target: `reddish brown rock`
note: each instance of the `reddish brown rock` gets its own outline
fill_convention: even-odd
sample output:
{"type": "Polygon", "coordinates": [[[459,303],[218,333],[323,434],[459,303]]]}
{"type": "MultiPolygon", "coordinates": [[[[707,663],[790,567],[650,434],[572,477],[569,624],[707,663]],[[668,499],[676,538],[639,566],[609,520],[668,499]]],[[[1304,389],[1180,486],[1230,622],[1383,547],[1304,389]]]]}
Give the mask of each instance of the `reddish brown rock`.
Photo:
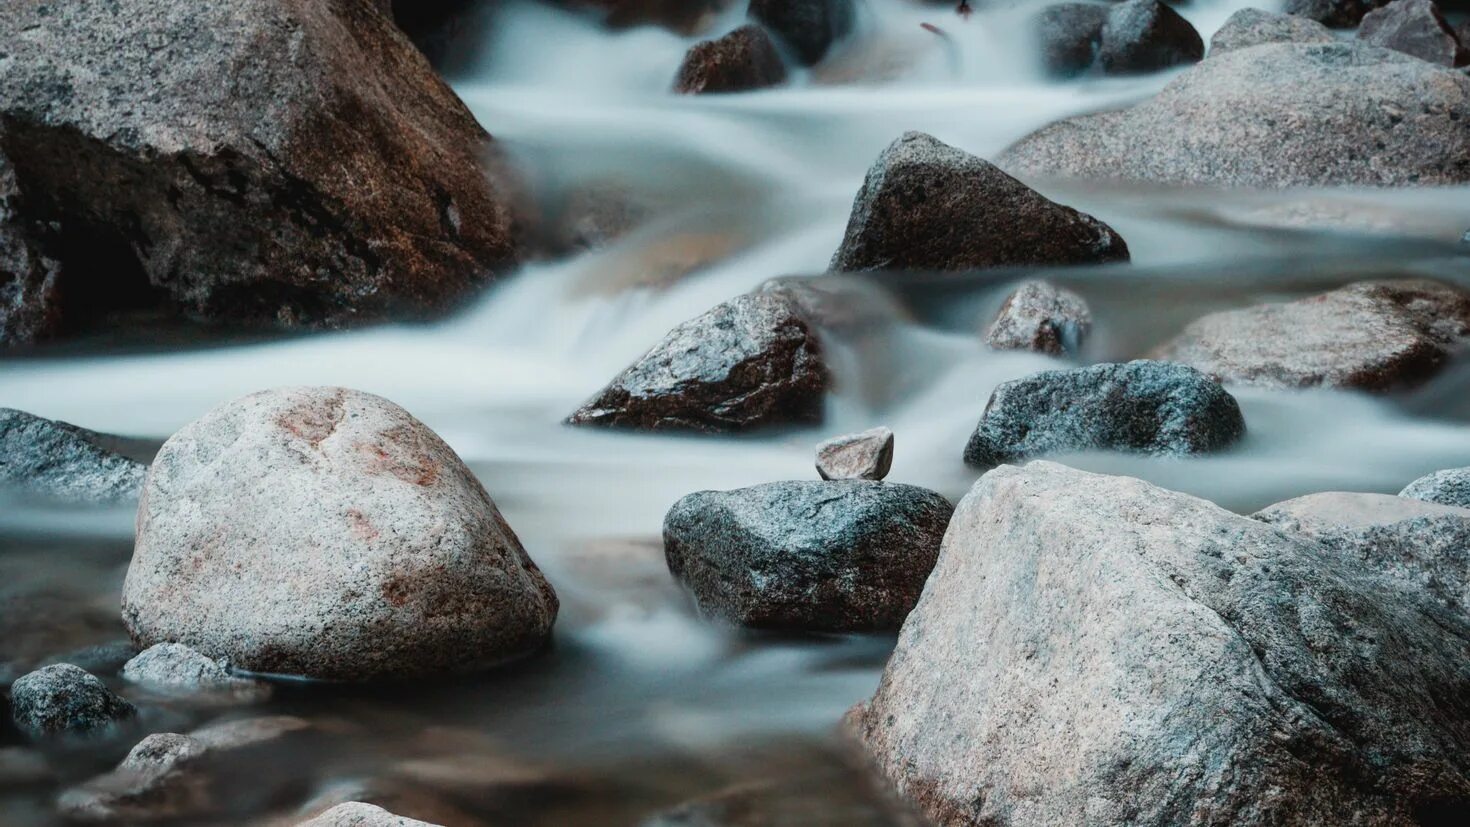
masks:
{"type": "Polygon", "coordinates": [[[703,41],[690,48],[676,78],[674,91],[685,94],[725,93],[745,91],[779,85],[785,81],[787,73],[779,53],[765,30],[755,25],[745,25],[716,40],[703,41]]]}

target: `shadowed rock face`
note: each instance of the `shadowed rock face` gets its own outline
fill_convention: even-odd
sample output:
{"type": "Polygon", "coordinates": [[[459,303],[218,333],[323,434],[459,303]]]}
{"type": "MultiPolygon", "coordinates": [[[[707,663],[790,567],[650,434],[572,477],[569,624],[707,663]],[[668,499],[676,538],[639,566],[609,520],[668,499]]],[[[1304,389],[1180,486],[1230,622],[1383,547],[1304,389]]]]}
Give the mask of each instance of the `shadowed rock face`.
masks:
{"type": "Polygon", "coordinates": [[[844,37],[852,30],[855,20],[854,0],[751,0],[748,10],[749,17],[758,21],[787,43],[804,65],[813,65],[824,57],[835,42],[844,37]]]}
{"type": "Polygon", "coordinates": [[[1276,14],[1252,8],[1236,11],[1211,37],[1208,54],[1212,57],[1227,52],[1264,44],[1283,42],[1314,43],[1332,43],[1335,39],[1328,27],[1309,18],[1291,15],[1276,14]]]}
{"type": "Polygon", "coordinates": [[[1061,265],[1127,261],[1127,244],[1110,227],[1093,217],[1051,201],[988,162],[920,132],[908,132],[888,147],[877,159],[856,196],[844,238],[829,267],[834,271],[891,270],[957,270],[1000,266],[1061,265]]]}
{"type": "Polygon", "coordinates": [[[13,169],[7,158],[0,151],[0,346],[31,342],[55,333],[59,329],[61,316],[60,263],[48,252],[33,226],[21,214],[20,192],[13,169]]]}
{"type": "Polygon", "coordinates": [[[1399,496],[1444,505],[1470,509],[1470,468],[1458,468],[1438,471],[1418,479],[1411,483],[1400,492],[1399,496]]]}
{"type": "Polygon", "coordinates": [[[768,34],[758,25],[745,25],[715,40],[701,42],[690,48],[679,71],[674,88],[676,92],[688,94],[739,92],[778,85],[786,80],[787,73],[784,64],[768,34]]]}
{"type": "Polygon", "coordinates": [[[1200,60],[1204,54],[1204,44],[1199,34],[1190,23],[1171,8],[1158,0],[1129,0],[1112,8],[1101,31],[1098,61],[1106,72],[1113,74],[1128,74],[1154,71],[1200,60]]]}
{"type": "Polygon", "coordinates": [[[852,720],[881,774],[939,825],[1200,825],[1431,824],[1470,805],[1470,659],[1470,622],[1405,584],[1307,538],[1132,479],[1085,473],[1040,461],[1023,468],[1003,467],[985,474],[957,508],[922,599],[906,620],[875,696],[852,720]]]}
{"type": "Polygon", "coordinates": [[[1280,43],[1233,51],[1200,63],[1173,81],[1154,97],[1129,109],[1064,119],[1030,134],[1002,154],[999,164],[1020,174],[1271,188],[1352,184],[1381,186],[1453,184],[1470,180],[1470,77],[1396,52],[1352,42],[1315,44],[1280,43]]]}
{"type": "Polygon", "coordinates": [[[1384,0],[1286,0],[1284,11],[1288,14],[1320,22],[1332,28],[1350,28],[1358,25],[1366,13],[1372,9],[1383,5],[1384,0]]]}
{"type": "Polygon", "coordinates": [[[100,2],[10,4],[0,21],[7,57],[0,65],[0,153],[10,160],[16,193],[8,208],[32,227],[106,246],[117,255],[107,262],[88,261],[75,243],[60,251],[60,286],[70,294],[115,291],[132,299],[155,293],[193,316],[290,324],[339,324],[391,314],[439,311],[518,259],[517,221],[496,148],[468,111],[372,0],[193,2],[189,0],[119,0],[100,2]],[[139,284],[120,284],[120,271],[139,270],[139,284]]]}
{"type": "Polygon", "coordinates": [[[1039,44],[1044,67],[1054,76],[1066,77],[1082,73],[1091,67],[1096,57],[1103,27],[1108,18],[1109,7],[1091,3],[1062,3],[1046,7],[1038,14],[1034,25],[1035,35],[1039,44]]]}
{"type": "Polygon", "coordinates": [[[1367,43],[1399,51],[1432,63],[1450,67],[1462,65],[1470,59],[1470,54],[1463,50],[1453,31],[1432,0],[1396,0],[1385,6],[1370,12],[1363,18],[1356,38],[1367,43]]]}
{"type": "Polygon", "coordinates": [[[147,466],[109,450],[103,443],[105,436],[65,423],[51,420],[13,409],[0,408],[0,485],[48,497],[77,502],[109,503],[123,501],[136,497],[146,474],[147,466]]]}
{"type": "Polygon", "coordinates": [[[558,599],[480,484],[449,447],[407,412],[380,397],[341,388],[292,388],[258,393],[223,405],[177,432],[162,448],[148,476],[139,509],[136,546],[123,591],[123,621],[140,647],[172,640],[246,670],[342,680],[474,671],[527,654],[545,645],[558,609],[558,599]]]}
{"type": "Polygon", "coordinates": [[[1425,280],[1359,282],[1335,291],[1287,303],[1266,305],[1208,315],[1190,324],[1179,336],[1156,351],[1156,357],[1188,364],[1225,381],[1273,387],[1336,387],[1380,391],[1412,385],[1433,376],[1470,335],[1470,295],[1456,288],[1425,280]]]}

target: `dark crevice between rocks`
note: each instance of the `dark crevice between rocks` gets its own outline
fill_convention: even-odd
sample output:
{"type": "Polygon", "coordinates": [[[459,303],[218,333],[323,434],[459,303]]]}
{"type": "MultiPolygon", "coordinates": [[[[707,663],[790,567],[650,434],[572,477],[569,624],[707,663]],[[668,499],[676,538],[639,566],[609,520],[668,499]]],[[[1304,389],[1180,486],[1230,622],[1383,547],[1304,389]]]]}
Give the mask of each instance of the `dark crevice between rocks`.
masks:
{"type": "Polygon", "coordinates": [[[151,284],[132,244],[121,232],[62,217],[54,250],[61,265],[59,334],[65,336],[102,329],[117,328],[133,324],[158,322],[174,316],[176,311],[166,291],[151,284]]]}

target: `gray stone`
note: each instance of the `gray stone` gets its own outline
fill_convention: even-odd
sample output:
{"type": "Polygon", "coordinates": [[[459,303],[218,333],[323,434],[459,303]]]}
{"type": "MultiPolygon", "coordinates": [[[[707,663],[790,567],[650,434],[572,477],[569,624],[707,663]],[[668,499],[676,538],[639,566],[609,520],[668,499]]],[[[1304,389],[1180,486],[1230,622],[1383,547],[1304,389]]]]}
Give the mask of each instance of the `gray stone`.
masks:
{"type": "Polygon", "coordinates": [[[1049,200],[986,161],[919,132],[907,132],[886,149],[870,169],[856,197],[843,240],[829,265],[833,271],[894,270],[962,270],[988,267],[1089,264],[1129,260],[1127,245],[1110,227],[1095,218],[1049,200]]]}
{"type": "Polygon", "coordinates": [[[1470,509],[1470,468],[1456,468],[1437,471],[1413,481],[1400,492],[1399,496],[1431,503],[1470,509]]]}
{"type": "Polygon", "coordinates": [[[1330,43],[1336,39],[1326,26],[1310,18],[1283,14],[1276,14],[1253,8],[1246,8],[1233,13],[1210,39],[1208,55],[1212,57],[1228,52],[1260,45],[1285,42],[1306,43],[1330,43]]]}
{"type": "Polygon", "coordinates": [[[1286,0],[1284,10],[1288,15],[1297,16],[1316,21],[1333,28],[1350,28],[1358,25],[1369,10],[1382,5],[1382,0],[1286,0]]]}
{"type": "Polygon", "coordinates": [[[884,479],[891,468],[894,446],[894,435],[890,428],[881,426],[861,432],[839,436],[820,443],[816,450],[816,467],[823,480],[857,479],[878,481],[884,479]]]}
{"type": "Polygon", "coordinates": [[[1128,74],[1150,72],[1199,61],[1204,56],[1204,44],[1199,34],[1190,23],[1171,8],[1158,0],[1128,0],[1112,8],[1102,29],[1097,60],[1107,74],[1128,74]]]}
{"type": "Polygon", "coordinates": [[[1211,378],[1187,366],[1163,362],[1140,360],[1042,372],[998,385],[963,453],[966,464],[986,468],[1041,454],[1085,450],[1116,450],[1166,455],[1190,455],[1224,450],[1245,434],[1245,424],[1236,400],[1211,378]]]}
{"type": "Polygon", "coordinates": [[[779,289],[738,296],[679,326],[569,418],[571,424],[667,431],[737,432],[775,426],[821,422],[829,379],[820,341],[793,298],[779,289]]]}
{"type": "Polygon", "coordinates": [[[689,49],[676,77],[674,88],[677,93],[692,94],[740,92],[779,85],[785,81],[787,73],[781,57],[766,31],[757,25],[745,25],[715,40],[702,41],[689,49]]]}
{"type": "Polygon", "coordinates": [[[299,823],[298,827],[439,827],[431,823],[403,817],[395,815],[377,806],[360,802],[349,802],[336,806],[313,818],[299,823]]]}
{"type": "Polygon", "coordinates": [[[68,820],[91,822],[138,822],[168,819],[195,814],[208,809],[210,802],[206,778],[195,770],[195,764],[209,750],[188,736],[172,733],[156,733],[146,737],[133,748],[115,770],[62,793],[57,802],[58,809],[68,820]]]}
{"type": "Polygon", "coordinates": [[[730,491],[704,491],[685,496],[670,509],[664,520],[664,549],[671,574],[690,589],[703,614],[749,628],[833,632],[878,631],[897,628],[918,597],[935,559],[952,507],[948,501],[932,491],[911,486],[863,480],[817,481],[774,482],[730,491]]]}
{"type": "Polygon", "coordinates": [[[1109,7],[1092,3],[1061,3],[1045,7],[1037,16],[1033,25],[1040,49],[1043,65],[1050,74],[1057,77],[1068,77],[1087,71],[1095,61],[1104,24],[1108,18],[1109,7]]]}
{"type": "Polygon", "coordinates": [[[1470,183],[1470,77],[1402,54],[1356,42],[1332,43],[1276,43],[1225,53],[1192,67],[1152,98],[1127,109],[1063,119],[1023,138],[999,157],[1000,166],[1021,174],[1265,188],[1344,185],[1394,186],[1470,183]]]}
{"type": "Polygon", "coordinates": [[[1227,382],[1282,388],[1333,387],[1381,391],[1418,384],[1439,371],[1453,352],[1470,339],[1470,294],[1452,286],[1421,280],[1358,282],[1324,294],[1290,302],[1215,313],[1192,322],[1173,340],[1158,348],[1155,357],[1188,364],[1227,382]]]}
{"type": "Polygon", "coordinates": [[[259,392],[220,406],[171,436],[153,464],[140,504],[136,545],[123,590],[123,621],[140,647],[175,641],[245,670],[336,680],[351,680],[475,671],[542,649],[558,610],[557,597],[477,480],[450,447],[403,409],[377,396],[341,388],[303,387],[259,392]]]}
{"type": "Polygon", "coordinates": [[[62,735],[91,735],[101,733],[136,716],[135,707],[109,690],[98,678],[75,666],[68,664],[55,664],[38,669],[16,680],[10,690],[11,713],[16,724],[24,732],[34,738],[62,735]]]}
{"type": "Polygon", "coordinates": [[[1059,288],[1045,281],[1034,280],[1021,283],[1007,298],[986,332],[985,339],[988,346],[1000,350],[1028,350],[1057,356],[1077,353],[1091,326],[1091,314],[1085,300],[1074,292],[1059,288]]]}
{"type": "Polygon", "coordinates": [[[1058,825],[1169,827],[1173,825],[1318,824],[1397,825],[1451,823],[1470,803],[1470,624],[1428,597],[1348,556],[1201,500],[1128,478],[1101,476],[1039,462],[987,472],[958,506],[923,597],[906,621],[873,699],[851,719],[882,775],[937,824],[1058,825]]]}
{"type": "Polygon", "coordinates": [[[105,436],[62,422],[47,419],[14,409],[0,408],[0,484],[43,496],[74,502],[112,503],[136,498],[147,472],[147,466],[120,455],[105,446],[105,436]]]}
{"type": "Polygon", "coordinates": [[[30,343],[58,332],[61,318],[60,265],[35,228],[23,217],[23,201],[13,167],[0,150],[0,346],[30,343]]]}
{"type": "Polygon", "coordinates": [[[748,7],[748,17],[759,22],[789,45],[801,63],[810,66],[820,61],[836,42],[851,32],[855,21],[854,0],[751,0],[748,7]]]}
{"type": "Polygon", "coordinates": [[[176,643],[160,643],[149,648],[127,662],[122,669],[123,678],[156,691],[175,695],[192,696],[197,699],[217,699],[246,703],[264,700],[272,694],[270,686],[260,681],[232,676],[228,661],[209,658],[185,645],[176,643]]]}
{"type": "Polygon", "coordinates": [[[1453,30],[1432,0],[1394,0],[1381,8],[1375,9],[1363,17],[1356,36],[1360,41],[1405,53],[1429,62],[1451,67],[1461,65],[1470,60],[1470,54],[1463,50],[1453,30]]]}

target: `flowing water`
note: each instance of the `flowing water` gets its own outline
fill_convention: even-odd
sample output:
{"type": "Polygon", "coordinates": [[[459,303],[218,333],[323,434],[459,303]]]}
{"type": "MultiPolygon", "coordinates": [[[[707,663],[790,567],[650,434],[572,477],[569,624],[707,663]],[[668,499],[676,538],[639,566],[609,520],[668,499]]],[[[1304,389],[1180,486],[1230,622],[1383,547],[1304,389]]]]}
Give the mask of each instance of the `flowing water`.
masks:
{"type": "MultiPolygon", "coordinates": [[[[659,534],[664,511],[687,492],[812,476],[812,445],[829,435],[886,423],[898,434],[892,479],[931,487],[957,500],[975,479],[959,454],[994,385],[1057,364],[1041,355],[988,352],[978,332],[1022,273],[877,278],[864,299],[863,324],[825,330],[838,384],[823,427],[736,439],[647,436],[567,428],[560,420],[674,325],[775,276],[822,273],[841,236],[853,195],[873,157],[904,130],[919,129],[984,157],[1057,117],[1126,104],[1157,91],[1172,75],[1053,82],[1043,79],[1023,30],[1026,8],[982,11],[964,22],[947,7],[867,0],[855,44],[823,70],[799,75],[788,88],[725,97],[685,98],[667,92],[684,50],[696,39],[649,27],[614,32],[556,6],[509,4],[460,55],[451,81],[483,122],[522,162],[538,195],[553,202],[584,186],[614,188],[648,206],[650,220],[606,247],[527,265],[454,318],[434,324],[184,347],[137,330],[0,362],[0,404],[155,443],[217,404],[259,388],[295,384],[344,384],[390,397],[434,428],[470,463],[564,600],[551,653],[477,678],[351,688],[285,684],[261,710],[300,713],[320,723],[316,735],[243,753],[219,769],[220,824],[288,817],[311,798],[372,797],[403,813],[449,824],[628,824],[683,799],[766,778],[797,782],[803,796],[861,811],[869,798],[834,734],[843,712],[874,689],[891,637],[788,638],[735,633],[700,621],[664,569],[659,534]]],[[[1133,264],[1046,273],[1087,298],[1097,321],[1084,361],[1136,358],[1203,312],[1307,294],[1365,277],[1425,276],[1464,282],[1470,269],[1453,244],[1470,220],[1470,189],[1254,193],[1033,181],[1046,195],[1103,218],[1129,241],[1133,264]]],[[[1225,455],[1185,460],[1088,453],[1063,458],[1085,469],[1135,475],[1245,512],[1294,495],[1329,489],[1392,492],[1428,470],[1470,464],[1470,367],[1456,364],[1422,390],[1387,398],[1330,392],[1237,391],[1250,431],[1243,445],[1225,455]]],[[[0,501],[0,679],[72,651],[125,639],[116,605],[132,542],[129,509],[68,509],[0,501]]],[[[224,714],[220,710],[153,704],[137,730],[89,747],[47,747],[48,774],[22,783],[4,762],[21,760],[20,735],[0,727],[0,824],[55,824],[55,794],[115,762],[143,731],[180,731],[224,714]]],[[[1207,37],[1244,0],[1198,0],[1180,9],[1207,37]]],[[[821,276],[824,289],[854,289],[862,280],[821,276]]],[[[739,25],[738,8],[711,24],[716,33],[739,25]]]]}

